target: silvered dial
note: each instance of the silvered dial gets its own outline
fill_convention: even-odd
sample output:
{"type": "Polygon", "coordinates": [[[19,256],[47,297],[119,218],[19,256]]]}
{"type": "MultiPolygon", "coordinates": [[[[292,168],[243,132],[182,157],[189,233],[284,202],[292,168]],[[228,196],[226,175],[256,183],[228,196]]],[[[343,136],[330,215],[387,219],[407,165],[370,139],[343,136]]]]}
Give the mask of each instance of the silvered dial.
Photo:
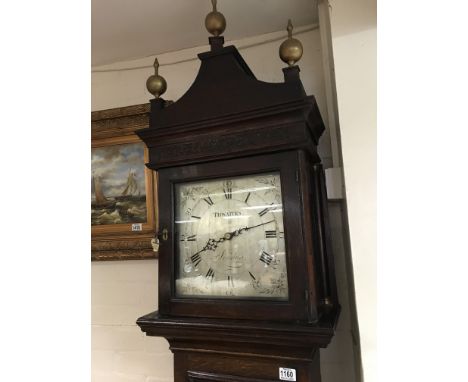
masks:
{"type": "Polygon", "coordinates": [[[288,290],[286,255],[285,251],[281,186],[279,172],[177,184],[175,188],[176,211],[176,252],[177,256],[176,293],[178,297],[191,296],[270,299],[279,300],[288,300],[288,290]]]}

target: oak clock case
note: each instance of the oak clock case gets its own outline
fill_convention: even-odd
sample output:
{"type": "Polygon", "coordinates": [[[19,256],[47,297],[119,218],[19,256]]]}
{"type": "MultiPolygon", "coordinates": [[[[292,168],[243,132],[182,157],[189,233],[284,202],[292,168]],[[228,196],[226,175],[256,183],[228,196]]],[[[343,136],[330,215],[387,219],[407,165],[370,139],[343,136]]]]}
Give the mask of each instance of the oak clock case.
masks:
{"type": "Polygon", "coordinates": [[[161,314],[220,318],[271,319],[316,321],[316,308],[305,296],[306,287],[309,281],[305,271],[307,264],[302,254],[305,250],[303,234],[301,230],[301,212],[297,208],[300,198],[300,186],[297,178],[298,170],[298,156],[294,151],[273,155],[266,155],[164,169],[159,170],[159,184],[160,206],[173,206],[160,211],[160,227],[169,227],[168,244],[160,247],[160,265],[159,310],[161,314]]]}
{"type": "Polygon", "coordinates": [[[318,141],[325,129],[315,98],[306,94],[299,77],[299,68],[295,63],[303,53],[301,43],[292,37],[292,24],[288,25],[288,39],[280,46],[280,56],[290,66],[283,69],[285,82],[269,83],[257,80],[235,46],[223,46],[224,38],[220,35],[224,19],[216,10],[216,0],[213,11],[206,17],[207,29],[216,34],[209,38],[211,51],[199,54],[201,65],[193,84],[178,101],[170,103],[161,98],[167,84],[158,71],[159,64],[155,60],[155,74],[148,79],[147,86],[156,99],[151,100],[150,127],[136,132],[148,147],[150,169],[158,172],[159,249],[158,310],[139,318],[136,322],[147,335],[166,337],[174,354],[174,381],[203,381],[258,382],[278,380],[280,368],[296,369],[298,382],[320,382],[319,348],[327,346],[333,336],[339,312],[329,234],[324,173],[317,150],[318,141]]]}

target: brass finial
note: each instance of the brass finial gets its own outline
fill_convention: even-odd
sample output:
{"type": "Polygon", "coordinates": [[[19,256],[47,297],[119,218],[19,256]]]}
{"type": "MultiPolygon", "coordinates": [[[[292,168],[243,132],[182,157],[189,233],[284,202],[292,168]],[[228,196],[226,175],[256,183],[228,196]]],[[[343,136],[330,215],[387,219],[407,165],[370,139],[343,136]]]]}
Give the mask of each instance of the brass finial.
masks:
{"type": "Polygon", "coordinates": [[[280,45],[279,52],[280,57],[282,61],[286,63],[290,66],[292,66],[299,61],[302,56],[303,52],[303,47],[300,41],[292,37],[293,26],[289,18],[287,28],[288,34],[288,38],[280,45]]]}
{"type": "Polygon", "coordinates": [[[217,11],[217,0],[212,0],[213,11],[208,14],[205,19],[205,26],[209,33],[213,35],[213,36],[217,36],[221,35],[224,31],[226,27],[226,20],[223,14],[217,11]]]}
{"type": "Polygon", "coordinates": [[[154,95],[155,99],[159,98],[162,94],[164,94],[167,88],[167,84],[165,79],[161,76],[158,73],[159,63],[157,58],[155,58],[154,64],[155,74],[150,76],[147,80],[146,83],[147,90],[152,94],[154,95]]]}

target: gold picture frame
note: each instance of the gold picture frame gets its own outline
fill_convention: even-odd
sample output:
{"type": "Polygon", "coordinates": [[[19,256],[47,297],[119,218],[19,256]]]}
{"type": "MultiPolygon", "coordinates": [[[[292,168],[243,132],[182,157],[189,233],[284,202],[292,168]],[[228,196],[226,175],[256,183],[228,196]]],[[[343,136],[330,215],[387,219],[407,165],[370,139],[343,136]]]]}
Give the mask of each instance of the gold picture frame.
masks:
{"type": "MultiPolygon", "coordinates": [[[[143,215],[135,217],[139,221],[121,221],[116,205],[123,204],[119,197],[109,198],[99,196],[99,200],[103,199],[108,205],[98,204],[98,195],[103,195],[101,189],[101,185],[97,186],[95,173],[96,169],[92,168],[93,172],[91,176],[93,186],[91,215],[95,222],[91,229],[91,257],[92,261],[101,260],[123,260],[157,258],[157,253],[152,250],[151,241],[157,231],[157,175],[144,165],[148,160],[148,150],[134,132],[139,129],[149,128],[149,120],[150,104],[144,104],[91,112],[92,129],[91,140],[92,154],[98,150],[105,152],[108,149],[112,151],[126,150],[135,147],[142,151],[138,143],[142,144],[143,159],[136,168],[128,171],[128,182],[132,181],[137,190],[137,184],[130,178],[144,177],[144,196],[140,196],[141,189],[138,194],[139,211],[144,211],[143,215]],[[119,216],[118,224],[113,221],[109,224],[101,222],[95,218],[96,214],[103,216],[104,212],[108,216],[119,216]]],[[[143,179],[139,179],[140,184],[143,179]]]]}

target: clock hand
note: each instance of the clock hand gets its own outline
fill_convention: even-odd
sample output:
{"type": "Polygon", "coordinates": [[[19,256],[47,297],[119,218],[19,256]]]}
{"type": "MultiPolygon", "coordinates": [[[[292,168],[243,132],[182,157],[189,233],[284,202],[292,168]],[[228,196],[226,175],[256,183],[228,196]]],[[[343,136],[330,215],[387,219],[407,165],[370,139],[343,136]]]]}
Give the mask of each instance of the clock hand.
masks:
{"type": "Polygon", "coordinates": [[[219,243],[225,240],[216,240],[212,238],[208,238],[207,242],[203,248],[194,254],[193,253],[192,257],[196,256],[196,255],[208,250],[213,250],[213,251],[218,247],[218,243],[219,243]]]}
{"type": "Polygon", "coordinates": [[[267,222],[255,225],[256,226],[245,227],[235,230],[234,231],[225,233],[222,237],[217,240],[213,239],[214,238],[209,238],[205,246],[200,250],[191,256],[193,257],[202,252],[209,250],[213,250],[213,251],[217,248],[219,243],[229,240],[245,231],[265,225],[275,221],[274,219],[267,222]]]}
{"type": "Polygon", "coordinates": [[[223,237],[222,239],[226,240],[231,240],[234,236],[238,236],[240,234],[244,231],[247,231],[254,228],[268,224],[275,221],[274,219],[267,222],[248,227],[241,228],[231,232],[226,233],[223,237]]]}
{"type": "Polygon", "coordinates": [[[259,224],[254,226],[244,228],[246,229],[244,230],[247,230],[261,226],[268,224],[275,221],[274,219],[273,219],[269,221],[264,223],[259,224]]]}

